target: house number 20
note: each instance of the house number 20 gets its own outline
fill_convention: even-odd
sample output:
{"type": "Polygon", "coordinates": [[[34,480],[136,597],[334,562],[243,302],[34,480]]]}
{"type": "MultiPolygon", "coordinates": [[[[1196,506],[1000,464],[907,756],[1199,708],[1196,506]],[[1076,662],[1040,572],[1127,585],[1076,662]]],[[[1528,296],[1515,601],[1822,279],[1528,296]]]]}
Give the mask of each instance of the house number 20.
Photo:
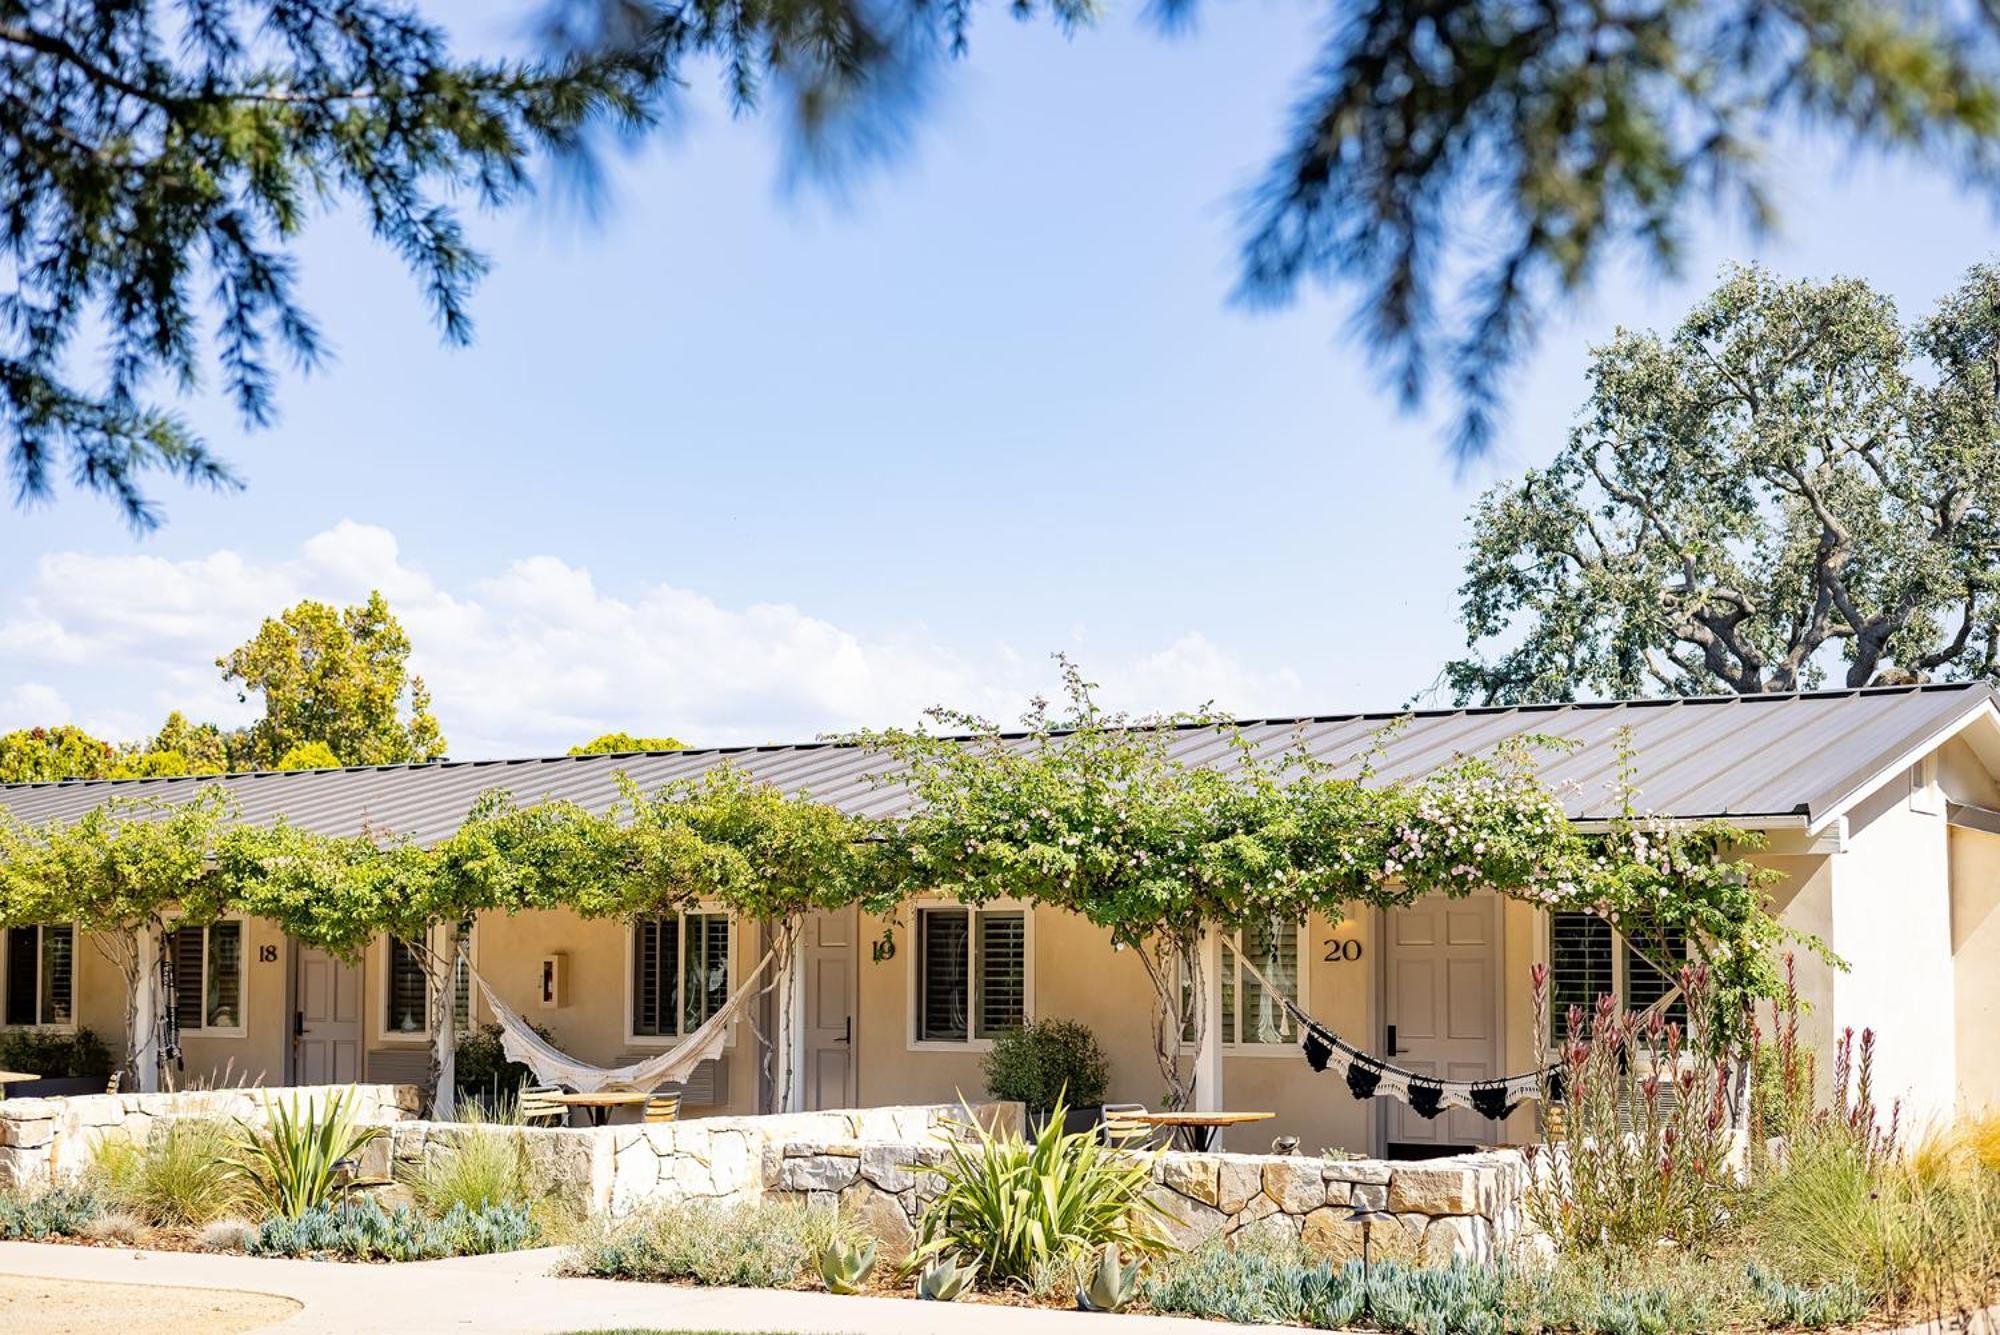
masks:
{"type": "Polygon", "coordinates": [[[1361,942],[1354,939],[1330,939],[1325,942],[1326,952],[1323,958],[1327,962],[1354,962],[1360,960],[1363,952],[1361,942]]]}

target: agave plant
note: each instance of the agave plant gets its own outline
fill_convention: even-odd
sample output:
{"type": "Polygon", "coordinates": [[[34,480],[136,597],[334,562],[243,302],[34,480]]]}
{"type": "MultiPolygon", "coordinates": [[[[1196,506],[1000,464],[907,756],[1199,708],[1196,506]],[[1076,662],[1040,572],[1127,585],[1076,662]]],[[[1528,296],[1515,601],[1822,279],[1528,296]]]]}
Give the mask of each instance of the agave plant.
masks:
{"type": "Polygon", "coordinates": [[[853,1294],[859,1291],[876,1263],[876,1243],[872,1238],[858,1245],[843,1239],[833,1239],[821,1250],[818,1260],[820,1275],[829,1292],[837,1294],[853,1294]]]}
{"type": "Polygon", "coordinates": [[[242,1125],[231,1163],[271,1213],[292,1220],[328,1202],[341,1188],[349,1163],[361,1149],[384,1133],[380,1126],[356,1125],[354,1105],[343,1090],[331,1093],[317,1113],[294,1093],[283,1103],[264,1096],[265,1126],[242,1125]]]}
{"type": "Polygon", "coordinates": [[[917,1285],[919,1299],[947,1302],[954,1300],[972,1286],[978,1271],[977,1263],[961,1264],[955,1256],[936,1258],[921,1271],[917,1285]]]}
{"type": "Polygon", "coordinates": [[[1163,1215],[1144,1195],[1151,1182],[1151,1164],[1138,1156],[1120,1154],[1102,1145],[1093,1132],[1064,1133],[1064,1108],[1059,1103],[1033,1140],[993,1134],[966,1110],[959,1137],[947,1143],[945,1162],[926,1169],[942,1179],[943,1188],[924,1213],[916,1256],[925,1259],[953,1252],[979,1266],[989,1281],[1027,1283],[1037,1267],[1070,1254],[1086,1254],[1107,1243],[1143,1256],[1166,1250],[1165,1241],[1149,1226],[1163,1215]]]}
{"type": "Polygon", "coordinates": [[[1122,1264],[1117,1246],[1114,1242],[1103,1249],[1097,1267],[1077,1292],[1077,1305],[1080,1310],[1115,1313],[1123,1310],[1138,1296],[1141,1262],[1136,1260],[1127,1265],[1122,1264]]]}

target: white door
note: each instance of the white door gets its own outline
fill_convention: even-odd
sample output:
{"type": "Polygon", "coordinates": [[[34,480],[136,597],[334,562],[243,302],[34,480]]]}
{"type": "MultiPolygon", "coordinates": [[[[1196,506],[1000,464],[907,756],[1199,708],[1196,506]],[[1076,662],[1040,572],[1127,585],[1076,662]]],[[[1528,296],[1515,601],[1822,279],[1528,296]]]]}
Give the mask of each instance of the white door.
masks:
{"type": "MultiPolygon", "coordinates": [[[[1434,895],[1388,915],[1385,969],[1386,993],[1385,1053],[1393,1064],[1434,1078],[1457,1080],[1491,1079],[1498,1073],[1500,1018],[1496,987],[1500,954],[1500,903],[1496,895],[1484,894],[1455,899],[1434,895]]],[[[1406,1147],[1419,1153],[1477,1144],[1492,1139],[1494,1125],[1470,1109],[1448,1109],[1435,1119],[1424,1119],[1399,1100],[1390,1100],[1386,1139],[1392,1147],[1406,1147]]]]}
{"type": "Polygon", "coordinates": [[[296,988],[293,1048],[293,1083],[307,1085],[354,1083],[361,1078],[361,992],[359,967],[344,963],[324,951],[298,946],[296,950],[296,988]]]}
{"type": "Polygon", "coordinates": [[[857,1100],[854,1033],[856,991],[858,912],[851,906],[843,910],[813,915],[806,920],[801,962],[804,985],[804,1044],[805,1106],[812,1110],[852,1108],[857,1100]]]}

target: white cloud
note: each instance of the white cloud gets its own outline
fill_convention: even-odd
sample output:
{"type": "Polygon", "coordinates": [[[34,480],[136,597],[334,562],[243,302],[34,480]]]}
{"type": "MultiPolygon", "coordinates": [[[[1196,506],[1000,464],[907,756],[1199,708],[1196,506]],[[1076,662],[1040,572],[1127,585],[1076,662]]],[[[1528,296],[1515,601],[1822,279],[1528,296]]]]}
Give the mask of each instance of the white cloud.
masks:
{"type": "MultiPolygon", "coordinates": [[[[95,721],[119,736],[135,736],[172,708],[236,723],[252,713],[218,677],[214,657],[250,634],[261,619],[304,596],[349,603],[380,587],[407,628],[455,756],[550,753],[602,731],[668,732],[700,745],[788,741],[853,727],[911,722],[924,706],[943,701],[1011,720],[1034,689],[1047,689],[1053,673],[1043,655],[1003,645],[971,651],[938,642],[918,628],[870,637],[784,603],[726,607],[694,590],[661,583],[618,594],[599,588],[588,571],[547,555],[527,556],[455,593],[403,560],[394,534],[382,528],[346,521],[305,541],[296,557],[264,563],[225,549],[185,562],[138,555],[54,554],[41,558],[24,587],[0,611],[0,665],[19,683],[0,696],[0,723],[95,721]]],[[[1209,699],[1241,713],[1267,712],[1295,705],[1301,688],[1295,672],[1251,669],[1200,633],[1188,630],[1158,650],[1123,662],[1087,661],[1108,703],[1140,710],[1187,707],[1209,699]]]]}

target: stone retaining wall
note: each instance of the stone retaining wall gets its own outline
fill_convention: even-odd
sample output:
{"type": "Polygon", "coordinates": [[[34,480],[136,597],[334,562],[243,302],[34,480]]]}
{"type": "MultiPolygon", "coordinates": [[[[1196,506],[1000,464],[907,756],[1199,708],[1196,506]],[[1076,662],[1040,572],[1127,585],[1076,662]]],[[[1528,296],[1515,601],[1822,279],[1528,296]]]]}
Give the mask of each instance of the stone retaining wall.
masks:
{"type": "MultiPolygon", "coordinates": [[[[1373,1226],[1371,1242],[1376,1253],[1436,1263],[1455,1257],[1489,1260],[1521,1236],[1528,1166],[1518,1151],[1495,1151],[1420,1162],[1339,1161],[1305,1157],[1170,1152],[1153,1155],[1150,1200],[1160,1213],[1156,1220],[1178,1246],[1191,1247],[1212,1238],[1290,1237],[1336,1259],[1360,1254],[1361,1230],[1345,1219],[1358,1204],[1391,1212],[1396,1222],[1373,1226]]],[[[912,1243],[922,1208],[938,1193],[941,1180],[921,1167],[943,1160],[940,1145],[858,1143],[789,1144],[767,1168],[766,1193],[834,1204],[863,1219],[882,1240],[885,1254],[899,1259],[912,1243]]]]}
{"type": "Polygon", "coordinates": [[[109,1139],[145,1140],[158,1120],[180,1117],[211,1117],[261,1122],[265,1096],[282,1100],[294,1097],[316,1109],[332,1094],[349,1090],[358,1121],[390,1124],[412,1118],[420,1103],[417,1089],[409,1085],[306,1086],[275,1090],[235,1089],[178,1092],[106,1094],[0,1100],[0,1188],[38,1189],[74,1178],[90,1164],[97,1144],[109,1139]]]}

